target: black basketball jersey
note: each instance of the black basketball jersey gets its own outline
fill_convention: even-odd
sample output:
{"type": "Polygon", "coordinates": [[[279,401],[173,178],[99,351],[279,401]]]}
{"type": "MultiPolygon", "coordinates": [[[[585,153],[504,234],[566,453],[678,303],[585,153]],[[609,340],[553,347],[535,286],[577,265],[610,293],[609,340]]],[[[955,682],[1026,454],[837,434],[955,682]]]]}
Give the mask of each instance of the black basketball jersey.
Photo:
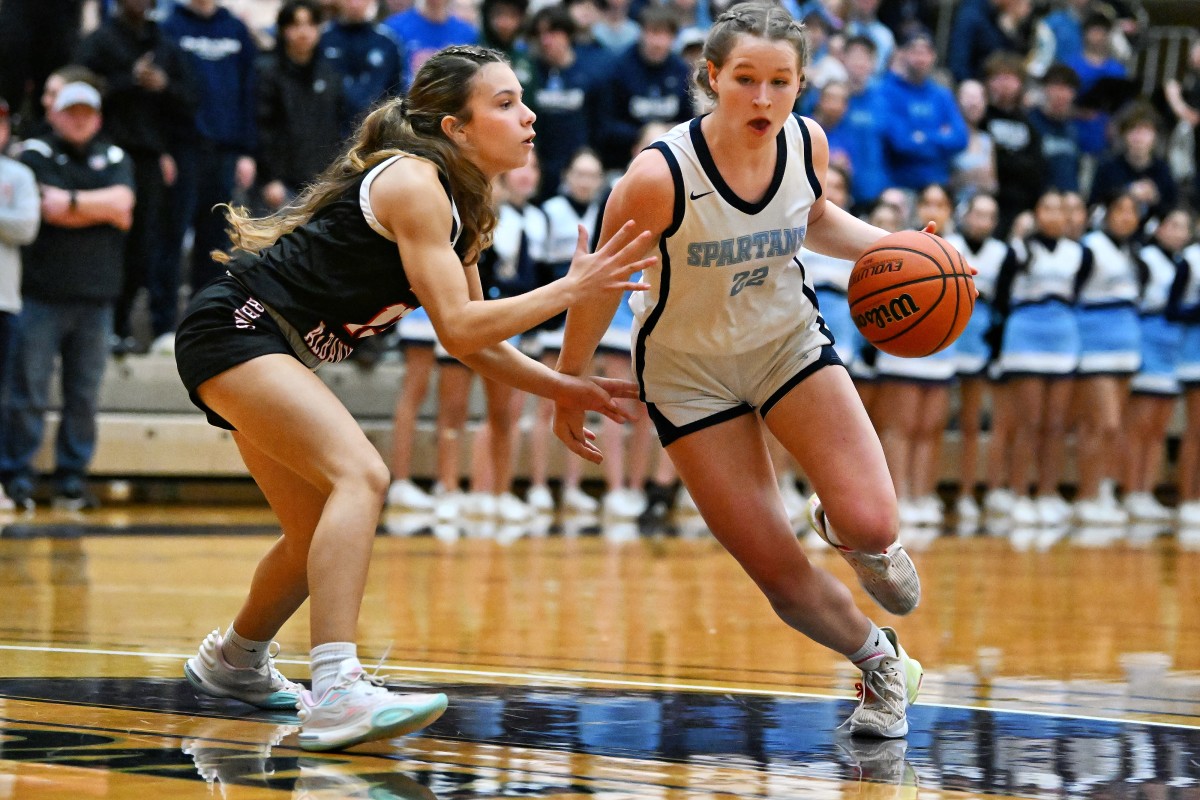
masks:
{"type": "MultiPolygon", "coordinates": [[[[385,167],[406,156],[398,155],[383,162],[366,173],[339,198],[316,211],[309,221],[279,238],[277,242],[255,255],[243,254],[230,263],[229,272],[262,304],[282,327],[298,357],[312,368],[323,362],[339,362],[351,354],[357,340],[386,331],[407,313],[420,305],[405,274],[394,237],[377,221],[369,202],[370,185],[385,167]]],[[[456,244],[462,227],[451,195],[453,215],[452,244],[456,244]]],[[[449,185],[443,176],[442,182],[449,196],[449,185]]]]}

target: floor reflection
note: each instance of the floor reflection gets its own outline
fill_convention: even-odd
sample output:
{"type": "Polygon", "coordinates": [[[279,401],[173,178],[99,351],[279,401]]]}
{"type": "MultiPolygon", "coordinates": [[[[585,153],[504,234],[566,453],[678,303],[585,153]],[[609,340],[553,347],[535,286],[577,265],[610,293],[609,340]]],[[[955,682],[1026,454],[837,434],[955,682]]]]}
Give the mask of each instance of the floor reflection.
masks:
{"type": "Polygon", "coordinates": [[[696,692],[623,692],[468,684],[440,687],[453,698],[446,715],[422,734],[337,754],[307,754],[295,747],[295,720],[284,714],[253,713],[237,703],[196,698],[184,682],[143,679],[0,679],[0,697],[138,711],[147,731],[154,729],[156,713],[179,723],[160,735],[176,744],[156,746],[143,732],[50,729],[7,712],[0,721],[0,762],[45,763],[203,781],[215,789],[250,786],[293,792],[296,797],[363,797],[413,800],[603,794],[603,786],[629,798],[662,797],[664,787],[685,791],[680,797],[707,796],[716,780],[738,796],[801,796],[781,789],[819,778],[862,786],[870,796],[913,797],[918,788],[1031,797],[1122,798],[1200,796],[1200,730],[1175,726],[919,705],[911,710],[912,730],[906,740],[856,740],[838,729],[851,707],[850,701],[696,692]]]}

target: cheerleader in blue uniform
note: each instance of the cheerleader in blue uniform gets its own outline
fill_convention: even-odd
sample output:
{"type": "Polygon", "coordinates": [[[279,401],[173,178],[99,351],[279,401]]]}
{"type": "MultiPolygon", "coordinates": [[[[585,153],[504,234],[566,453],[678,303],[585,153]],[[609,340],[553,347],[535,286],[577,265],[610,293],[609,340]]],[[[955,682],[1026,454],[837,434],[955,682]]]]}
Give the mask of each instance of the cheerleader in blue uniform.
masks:
{"type": "Polygon", "coordinates": [[[1168,214],[1156,228],[1152,242],[1139,250],[1139,261],[1144,266],[1142,291],[1139,304],[1141,331],[1142,366],[1132,381],[1132,397],[1129,404],[1124,427],[1127,439],[1123,479],[1125,511],[1135,520],[1160,521],[1170,519],[1172,512],[1156,500],[1152,492],[1161,474],[1167,431],[1181,388],[1177,373],[1183,330],[1181,324],[1167,318],[1168,299],[1183,262],[1181,252],[1190,239],[1192,220],[1190,211],[1179,207],[1168,214]]]}
{"type": "MultiPolygon", "coordinates": [[[[971,319],[955,344],[960,392],[959,428],[961,437],[960,462],[962,489],[955,511],[961,522],[979,519],[980,510],[974,499],[974,488],[978,478],[979,446],[984,391],[988,383],[988,370],[994,359],[993,331],[997,323],[994,307],[996,284],[1003,265],[1016,259],[1010,247],[992,236],[998,224],[998,206],[994,196],[978,192],[968,200],[962,209],[959,232],[947,234],[945,238],[977,272],[974,279],[978,294],[971,319]]],[[[996,417],[1006,418],[1007,409],[1000,409],[1002,394],[993,391],[991,404],[993,417],[992,434],[996,443],[996,417]]],[[[997,455],[1005,448],[993,446],[989,452],[997,455]]]]}
{"type": "Polygon", "coordinates": [[[1077,453],[1079,489],[1074,517],[1082,524],[1122,524],[1128,520],[1124,511],[1102,488],[1103,482],[1115,480],[1122,441],[1122,421],[1133,375],[1138,371],[1141,361],[1140,325],[1136,303],[1140,293],[1138,263],[1134,238],[1140,226],[1139,208],[1132,195],[1122,192],[1107,200],[1101,227],[1083,236],[1083,245],[1094,254],[1091,267],[1080,270],[1076,282],[1081,355],[1075,384],[1080,415],[1077,453]]]}
{"type": "MultiPolygon", "coordinates": [[[[956,349],[954,344],[937,353],[923,358],[903,358],[880,352],[876,361],[876,374],[881,383],[877,405],[881,438],[898,495],[901,523],[935,526],[943,521],[942,504],[936,493],[942,443],[949,417],[951,388],[957,373],[956,349]]],[[[934,183],[924,188],[917,198],[917,220],[922,224],[933,221],[939,234],[952,231],[953,203],[948,190],[934,183]]]]}
{"type": "Polygon", "coordinates": [[[1091,252],[1075,241],[1065,238],[1066,222],[1062,193],[1050,189],[1039,198],[1034,210],[1035,232],[1027,238],[1012,241],[1016,257],[1010,268],[1002,269],[997,285],[996,304],[1007,315],[998,362],[1011,406],[1022,413],[1012,415],[1013,435],[1008,480],[1010,489],[1018,496],[1010,511],[1014,523],[1033,526],[1045,519],[1057,521],[1062,515],[1058,487],[1063,467],[1066,418],[1072,387],[1071,379],[1079,363],[1080,344],[1079,329],[1073,306],[1077,273],[1090,267],[1091,252]],[[1037,483],[1038,503],[1028,495],[1031,466],[1037,483]]]}
{"type": "Polygon", "coordinates": [[[1194,242],[1184,249],[1178,280],[1172,290],[1168,314],[1184,324],[1177,373],[1183,388],[1186,408],[1186,426],[1181,442],[1178,464],[1180,506],[1179,521],[1181,525],[1191,527],[1200,526],[1200,242],[1194,242]]]}

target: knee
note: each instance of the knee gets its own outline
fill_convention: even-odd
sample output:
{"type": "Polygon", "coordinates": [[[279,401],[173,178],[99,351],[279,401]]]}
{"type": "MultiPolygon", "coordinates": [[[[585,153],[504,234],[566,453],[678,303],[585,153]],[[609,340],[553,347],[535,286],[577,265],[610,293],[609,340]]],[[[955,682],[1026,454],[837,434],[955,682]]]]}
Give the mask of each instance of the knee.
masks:
{"type": "Polygon", "coordinates": [[[867,553],[882,553],[897,541],[899,530],[899,522],[896,504],[894,500],[888,502],[871,503],[869,507],[856,509],[852,515],[831,520],[838,539],[847,547],[867,553]]]}
{"type": "Polygon", "coordinates": [[[372,447],[370,452],[363,452],[347,460],[345,466],[333,480],[334,488],[343,487],[352,487],[356,492],[360,492],[377,501],[381,509],[391,480],[390,471],[380,455],[372,447]]]}

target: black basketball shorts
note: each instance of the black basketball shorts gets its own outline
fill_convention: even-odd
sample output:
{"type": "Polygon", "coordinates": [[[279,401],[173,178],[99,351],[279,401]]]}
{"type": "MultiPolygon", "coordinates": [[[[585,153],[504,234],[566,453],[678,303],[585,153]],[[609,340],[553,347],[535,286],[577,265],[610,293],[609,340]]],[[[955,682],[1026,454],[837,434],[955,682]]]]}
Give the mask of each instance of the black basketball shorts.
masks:
{"type": "Polygon", "coordinates": [[[295,356],[282,330],[259,301],[255,300],[244,287],[229,275],[224,275],[195,294],[176,333],[176,355],[177,369],[193,403],[205,413],[210,424],[226,430],[235,430],[234,426],[206,405],[197,394],[198,387],[206,381],[231,368],[263,355],[280,354],[295,356]]]}

